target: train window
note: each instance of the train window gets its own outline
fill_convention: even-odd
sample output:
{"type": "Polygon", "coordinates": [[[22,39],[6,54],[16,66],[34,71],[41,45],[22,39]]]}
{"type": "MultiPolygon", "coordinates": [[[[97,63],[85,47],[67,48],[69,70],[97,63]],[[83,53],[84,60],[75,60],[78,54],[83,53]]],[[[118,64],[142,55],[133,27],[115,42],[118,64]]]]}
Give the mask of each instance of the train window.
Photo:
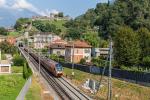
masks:
{"type": "Polygon", "coordinates": [[[62,65],[60,64],[56,64],[56,67],[57,71],[62,71],[62,65]]]}

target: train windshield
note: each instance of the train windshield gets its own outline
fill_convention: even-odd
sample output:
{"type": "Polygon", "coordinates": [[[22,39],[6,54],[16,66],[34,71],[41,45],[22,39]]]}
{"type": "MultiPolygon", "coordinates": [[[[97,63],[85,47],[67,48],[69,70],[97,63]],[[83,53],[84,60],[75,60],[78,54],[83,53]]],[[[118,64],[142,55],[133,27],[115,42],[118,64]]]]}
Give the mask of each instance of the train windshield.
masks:
{"type": "Polygon", "coordinates": [[[63,69],[61,64],[56,64],[56,67],[57,71],[62,71],[63,69]]]}

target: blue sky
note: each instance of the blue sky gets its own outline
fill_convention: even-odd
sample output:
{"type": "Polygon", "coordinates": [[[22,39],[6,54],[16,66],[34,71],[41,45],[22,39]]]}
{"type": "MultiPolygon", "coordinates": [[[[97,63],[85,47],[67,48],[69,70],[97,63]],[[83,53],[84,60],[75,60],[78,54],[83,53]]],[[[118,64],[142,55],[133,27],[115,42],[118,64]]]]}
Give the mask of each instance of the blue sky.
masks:
{"type": "Polygon", "coordinates": [[[0,26],[7,26],[14,25],[14,24],[18,18],[23,17],[31,17],[35,15],[49,16],[51,12],[64,12],[65,15],[69,15],[74,18],[84,13],[89,9],[91,8],[95,8],[97,3],[103,2],[103,3],[108,1],[106,0],[0,0],[0,26]]]}
{"type": "Polygon", "coordinates": [[[80,15],[85,12],[86,12],[86,10],[90,8],[94,8],[95,7],[97,3],[102,2],[107,2],[107,0],[35,0],[37,1],[33,0],[29,0],[29,2],[33,3],[35,6],[41,9],[47,9],[51,11],[51,10],[55,10],[62,11],[66,14],[70,15],[74,17],[80,15]]]}
{"type": "Polygon", "coordinates": [[[64,12],[64,13],[73,17],[79,16],[80,15],[87,11],[90,8],[95,8],[96,4],[100,2],[107,2],[107,0],[0,0],[0,8],[4,8],[8,10],[9,8],[9,10],[18,11],[28,10],[35,13],[42,15],[48,15],[49,12],[53,12],[58,11],[64,12]]]}

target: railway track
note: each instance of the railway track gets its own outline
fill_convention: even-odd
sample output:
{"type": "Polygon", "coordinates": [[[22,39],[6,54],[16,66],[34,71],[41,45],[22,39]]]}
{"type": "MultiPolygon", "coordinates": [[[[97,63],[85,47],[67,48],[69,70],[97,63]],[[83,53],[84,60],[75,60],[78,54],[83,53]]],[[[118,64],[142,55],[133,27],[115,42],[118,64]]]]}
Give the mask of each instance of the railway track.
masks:
{"type": "MultiPolygon", "coordinates": [[[[50,73],[41,65],[41,74],[47,81],[57,93],[60,97],[62,100],[90,100],[92,99],[82,93],[70,83],[62,77],[63,78],[57,78],[55,77],[50,73]]],[[[36,68],[38,71],[38,61],[36,61],[33,57],[32,58],[29,54],[30,60],[36,68]]],[[[25,54],[26,56],[27,54],[26,50],[25,52],[24,49],[21,49],[25,54]]]]}

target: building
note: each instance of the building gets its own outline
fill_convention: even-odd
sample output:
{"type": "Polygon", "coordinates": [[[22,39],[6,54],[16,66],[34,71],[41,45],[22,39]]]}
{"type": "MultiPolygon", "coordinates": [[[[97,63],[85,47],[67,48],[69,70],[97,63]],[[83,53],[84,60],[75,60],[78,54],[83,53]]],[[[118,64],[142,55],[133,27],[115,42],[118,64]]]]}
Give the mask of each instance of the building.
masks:
{"type": "Polygon", "coordinates": [[[92,55],[93,57],[97,57],[101,56],[106,57],[109,53],[109,48],[92,48],[92,55]]]}
{"type": "Polygon", "coordinates": [[[13,27],[9,27],[5,29],[9,32],[15,32],[15,29],[13,27]]]}
{"type": "Polygon", "coordinates": [[[5,36],[0,36],[0,43],[6,40],[7,37],[5,36]]]}
{"type": "Polygon", "coordinates": [[[35,34],[33,37],[34,48],[39,49],[41,49],[49,46],[49,44],[56,40],[62,39],[60,37],[51,33],[37,33],[39,34],[35,34]]]}
{"type": "Polygon", "coordinates": [[[50,54],[55,54],[61,56],[65,56],[65,47],[67,43],[66,41],[62,40],[56,40],[52,42],[52,45],[51,43],[49,47],[50,51],[50,54]]]}
{"type": "Polygon", "coordinates": [[[66,62],[70,62],[79,63],[81,59],[85,59],[87,63],[88,62],[91,62],[91,50],[92,46],[90,46],[87,42],[78,40],[76,41],[69,42],[66,46],[65,51],[65,60],[66,62]]]}
{"type": "Polygon", "coordinates": [[[0,74],[6,74],[11,73],[11,65],[9,61],[5,60],[1,60],[0,63],[0,74]]]}

